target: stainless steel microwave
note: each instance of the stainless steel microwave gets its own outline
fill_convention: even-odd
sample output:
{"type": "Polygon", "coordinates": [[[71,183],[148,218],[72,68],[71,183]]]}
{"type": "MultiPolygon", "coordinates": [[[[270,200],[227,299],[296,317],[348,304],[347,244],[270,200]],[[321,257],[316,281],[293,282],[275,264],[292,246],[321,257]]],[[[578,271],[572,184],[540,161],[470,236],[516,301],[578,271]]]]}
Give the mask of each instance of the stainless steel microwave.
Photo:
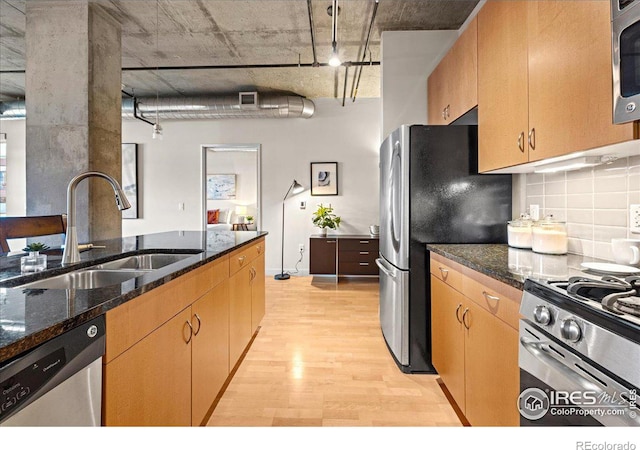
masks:
{"type": "Polygon", "coordinates": [[[612,42],[613,95],[613,123],[624,123],[640,119],[640,0],[611,0],[612,42]]]}

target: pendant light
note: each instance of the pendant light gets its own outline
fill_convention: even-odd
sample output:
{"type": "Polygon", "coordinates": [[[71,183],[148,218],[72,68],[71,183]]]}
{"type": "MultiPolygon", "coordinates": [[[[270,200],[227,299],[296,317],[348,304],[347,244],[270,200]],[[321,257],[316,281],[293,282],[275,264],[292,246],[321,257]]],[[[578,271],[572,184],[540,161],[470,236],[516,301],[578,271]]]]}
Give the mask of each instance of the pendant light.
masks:
{"type": "MultiPolygon", "coordinates": [[[[159,92],[157,87],[156,89],[156,113],[155,122],[153,125],[153,129],[152,138],[162,140],[163,136],[163,131],[159,121],[159,92]]],[[[158,62],[159,52],[159,0],[156,0],[156,66],[156,84],[159,77],[159,66],[158,62]]]]}
{"type": "Polygon", "coordinates": [[[337,67],[341,65],[341,62],[338,54],[337,45],[337,33],[339,8],[338,5],[338,0],[333,0],[332,6],[329,7],[328,12],[332,17],[332,49],[329,61],[329,65],[333,67],[337,67]]]}

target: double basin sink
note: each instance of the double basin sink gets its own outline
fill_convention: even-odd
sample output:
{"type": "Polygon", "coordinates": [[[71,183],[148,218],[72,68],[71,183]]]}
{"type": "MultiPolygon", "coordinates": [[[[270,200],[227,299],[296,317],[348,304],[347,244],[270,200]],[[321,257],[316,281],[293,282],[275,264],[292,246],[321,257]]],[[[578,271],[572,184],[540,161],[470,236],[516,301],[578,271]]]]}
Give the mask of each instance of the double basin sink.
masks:
{"type": "Polygon", "coordinates": [[[129,256],[59,275],[35,281],[18,286],[27,289],[94,289],[119,284],[126,281],[152,272],[156,270],[192,257],[195,253],[185,254],[171,254],[154,253],[129,256]]]}

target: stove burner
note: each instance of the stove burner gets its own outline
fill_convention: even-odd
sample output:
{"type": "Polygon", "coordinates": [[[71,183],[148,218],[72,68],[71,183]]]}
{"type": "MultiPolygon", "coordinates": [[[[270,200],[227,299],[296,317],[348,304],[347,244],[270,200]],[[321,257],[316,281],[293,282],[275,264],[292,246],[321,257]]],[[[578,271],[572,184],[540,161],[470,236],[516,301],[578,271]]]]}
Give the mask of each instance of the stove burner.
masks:
{"type": "Polygon", "coordinates": [[[572,298],[586,302],[593,301],[601,303],[603,308],[608,311],[617,315],[629,314],[640,317],[640,276],[633,276],[622,278],[611,276],[604,276],[599,279],[580,276],[574,276],[565,281],[549,281],[550,284],[566,291],[572,298]]]}

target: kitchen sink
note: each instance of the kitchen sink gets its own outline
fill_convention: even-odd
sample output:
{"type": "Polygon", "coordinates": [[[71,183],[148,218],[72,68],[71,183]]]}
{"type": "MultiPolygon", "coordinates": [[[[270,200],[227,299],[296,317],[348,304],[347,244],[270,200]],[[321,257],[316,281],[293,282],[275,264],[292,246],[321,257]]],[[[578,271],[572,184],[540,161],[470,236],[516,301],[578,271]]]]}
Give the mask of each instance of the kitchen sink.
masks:
{"type": "Polygon", "coordinates": [[[29,289],[94,289],[119,284],[128,280],[153,272],[153,271],[184,260],[195,255],[195,253],[185,254],[152,253],[129,256],[56,276],[27,283],[17,287],[29,289]]]}
{"type": "Polygon", "coordinates": [[[104,269],[121,270],[125,269],[140,270],[152,270],[164,267],[171,264],[178,262],[193,256],[193,254],[148,254],[134,255],[103,263],[91,268],[100,269],[104,269]]]}
{"type": "Polygon", "coordinates": [[[19,286],[20,288],[33,289],[94,289],[119,284],[133,278],[149,273],[149,271],[139,270],[119,270],[97,269],[84,269],[36,281],[19,286]]]}

